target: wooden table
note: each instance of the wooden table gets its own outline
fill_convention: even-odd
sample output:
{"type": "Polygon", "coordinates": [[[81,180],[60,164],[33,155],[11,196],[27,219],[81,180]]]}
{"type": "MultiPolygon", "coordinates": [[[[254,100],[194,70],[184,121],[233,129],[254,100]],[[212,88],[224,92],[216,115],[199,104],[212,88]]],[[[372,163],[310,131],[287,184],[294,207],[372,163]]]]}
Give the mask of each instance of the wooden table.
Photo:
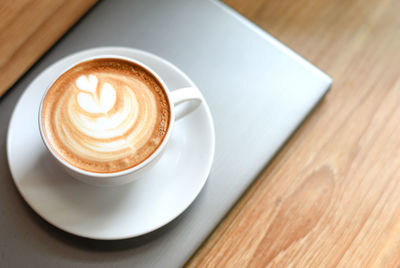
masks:
{"type": "Polygon", "coordinates": [[[75,24],[97,0],[0,0],[0,97],[47,51],[71,26],[75,24]]]}
{"type": "Polygon", "coordinates": [[[241,267],[287,266],[306,267],[369,267],[400,267],[400,14],[400,0],[296,0],[253,0],[249,1],[227,0],[227,3],[332,76],[334,80],[332,89],[321,104],[299,129],[265,171],[191,260],[188,266],[241,267]]]}
{"type": "MultiPolygon", "coordinates": [[[[343,266],[352,267],[400,267],[400,51],[400,0],[394,0],[247,0],[225,0],[228,4],[312,62],[333,77],[334,85],[325,99],[294,135],[279,154],[187,264],[190,267],[262,267],[266,266],[327,267],[343,266]]],[[[2,57],[0,63],[0,95],[30,66],[92,5],[95,1],[35,1],[40,5],[27,13],[25,5],[32,5],[31,1],[6,1],[0,4],[0,50],[2,57]],[[51,7],[45,15],[39,11],[46,5],[51,7]],[[12,27],[11,20],[20,26],[12,27]],[[37,14],[42,14],[37,21],[37,14]]]]}

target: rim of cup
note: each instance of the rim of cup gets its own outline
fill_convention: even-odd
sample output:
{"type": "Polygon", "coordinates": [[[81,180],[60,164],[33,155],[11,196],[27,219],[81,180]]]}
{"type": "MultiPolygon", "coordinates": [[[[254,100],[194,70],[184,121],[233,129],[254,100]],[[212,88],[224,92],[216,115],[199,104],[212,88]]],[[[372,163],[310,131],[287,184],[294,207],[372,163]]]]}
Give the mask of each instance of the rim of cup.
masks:
{"type": "Polygon", "coordinates": [[[110,54],[99,55],[85,58],[70,65],[66,68],[50,82],[42,96],[38,112],[38,119],[40,136],[47,149],[59,163],[79,174],[100,178],[110,178],[122,176],[138,171],[150,164],[164,149],[170,137],[173,124],[175,120],[175,113],[169,90],[165,82],[158,74],[145,64],[137,60],[128,57],[110,54]],[[106,58],[118,59],[122,59],[140,66],[150,73],[161,85],[166,94],[169,105],[170,117],[169,123],[167,131],[161,143],[153,153],[139,164],[124,170],[113,172],[101,173],[84,170],[76,167],[63,159],[53,150],[44,133],[42,119],[42,111],[44,99],[56,80],[66,72],[81,63],[96,59],[108,59],[106,58]]]}

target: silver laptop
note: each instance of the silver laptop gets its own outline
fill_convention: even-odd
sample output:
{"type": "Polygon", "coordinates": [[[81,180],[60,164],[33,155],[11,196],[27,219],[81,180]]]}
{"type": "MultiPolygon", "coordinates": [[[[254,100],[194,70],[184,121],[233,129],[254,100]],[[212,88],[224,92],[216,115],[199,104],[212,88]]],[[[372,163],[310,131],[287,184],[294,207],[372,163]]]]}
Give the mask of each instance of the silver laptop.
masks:
{"type": "Polygon", "coordinates": [[[177,267],[183,264],[200,245],[277,152],[280,148],[326,93],[332,82],[328,76],[275,39],[222,3],[208,0],[122,0],[118,1],[106,0],[100,2],[39,61],[0,101],[1,148],[0,163],[0,175],[2,179],[0,210],[0,266],[5,267],[144,267],[177,267]],[[205,187],[192,205],[184,213],[171,223],[152,233],[136,238],[120,241],[98,241],[81,238],[63,232],[45,222],[28,207],[16,191],[7,166],[5,149],[6,129],[13,108],[18,98],[30,82],[45,68],[62,57],[81,50],[100,46],[124,46],[145,50],[165,58],[181,68],[198,86],[210,106],[216,130],[216,148],[214,164],[205,187]]]}

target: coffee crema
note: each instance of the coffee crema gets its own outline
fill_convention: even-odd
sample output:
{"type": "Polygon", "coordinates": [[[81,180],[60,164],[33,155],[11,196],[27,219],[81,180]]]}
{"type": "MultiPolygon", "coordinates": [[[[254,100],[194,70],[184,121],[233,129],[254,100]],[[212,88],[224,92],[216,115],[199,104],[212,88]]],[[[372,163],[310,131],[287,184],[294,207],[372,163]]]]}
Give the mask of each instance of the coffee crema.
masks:
{"type": "Polygon", "coordinates": [[[138,65],[126,60],[114,58],[101,58],[83,62],[73,67],[61,75],[53,84],[44,98],[40,117],[45,138],[54,153],[73,166],[83,170],[98,173],[108,173],[122,171],[134,167],[145,160],[160,146],[169,128],[170,116],[170,106],[166,93],[161,84],[150,72],[138,65]]]}

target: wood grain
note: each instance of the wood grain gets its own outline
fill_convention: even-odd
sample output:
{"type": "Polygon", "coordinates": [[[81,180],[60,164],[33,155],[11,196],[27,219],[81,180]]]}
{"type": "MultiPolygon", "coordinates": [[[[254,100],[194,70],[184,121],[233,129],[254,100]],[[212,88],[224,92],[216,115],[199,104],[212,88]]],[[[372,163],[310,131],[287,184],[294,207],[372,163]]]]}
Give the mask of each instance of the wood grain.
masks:
{"type": "Polygon", "coordinates": [[[324,0],[226,0],[225,2],[325,71],[334,78],[333,87],[325,99],[290,140],[283,149],[188,263],[187,267],[400,267],[400,51],[400,0],[340,0],[336,1],[324,0]]]}
{"type": "Polygon", "coordinates": [[[97,0],[17,0],[13,1],[7,0],[1,0],[0,6],[0,96],[4,94],[17,80],[24,73],[89,9],[97,0]]]}
{"type": "MultiPolygon", "coordinates": [[[[333,88],[322,103],[312,114],[204,244],[188,263],[189,267],[400,267],[400,110],[400,5],[400,0],[247,0],[225,0],[228,4],[335,78],[333,88]]],[[[0,1],[0,96],[97,1],[93,0],[16,0],[0,1]]]]}

